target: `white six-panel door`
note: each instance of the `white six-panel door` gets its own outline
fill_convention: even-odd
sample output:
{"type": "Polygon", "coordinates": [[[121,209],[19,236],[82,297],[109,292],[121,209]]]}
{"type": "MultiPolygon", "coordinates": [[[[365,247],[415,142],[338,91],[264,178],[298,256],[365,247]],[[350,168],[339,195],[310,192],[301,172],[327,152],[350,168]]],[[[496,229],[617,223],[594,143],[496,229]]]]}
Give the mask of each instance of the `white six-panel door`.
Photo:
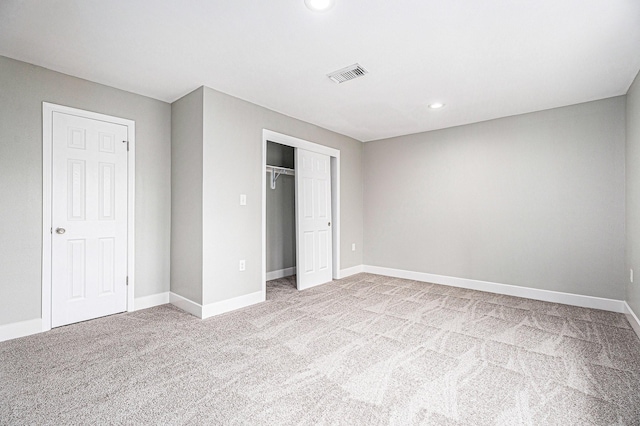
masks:
{"type": "Polygon", "coordinates": [[[296,219],[297,235],[296,256],[297,288],[300,290],[326,283],[332,280],[332,242],[331,219],[331,180],[330,157],[326,155],[316,153],[296,148],[296,219]]]}
{"type": "Polygon", "coordinates": [[[81,117],[65,113],[53,112],[52,135],[52,187],[51,326],[55,327],[125,311],[127,307],[127,145],[127,127],[123,125],[81,117]]]}

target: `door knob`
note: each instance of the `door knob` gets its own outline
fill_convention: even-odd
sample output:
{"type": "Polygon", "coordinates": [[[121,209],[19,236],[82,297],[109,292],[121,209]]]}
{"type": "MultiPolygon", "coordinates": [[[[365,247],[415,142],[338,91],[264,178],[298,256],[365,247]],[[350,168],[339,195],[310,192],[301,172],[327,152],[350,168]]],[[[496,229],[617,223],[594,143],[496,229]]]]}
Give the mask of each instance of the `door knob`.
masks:
{"type": "Polygon", "coordinates": [[[331,222],[328,222],[328,226],[331,226],[331,222]]]}
{"type": "Polygon", "coordinates": [[[63,234],[67,231],[63,228],[57,228],[56,231],[57,234],[63,234]]]}

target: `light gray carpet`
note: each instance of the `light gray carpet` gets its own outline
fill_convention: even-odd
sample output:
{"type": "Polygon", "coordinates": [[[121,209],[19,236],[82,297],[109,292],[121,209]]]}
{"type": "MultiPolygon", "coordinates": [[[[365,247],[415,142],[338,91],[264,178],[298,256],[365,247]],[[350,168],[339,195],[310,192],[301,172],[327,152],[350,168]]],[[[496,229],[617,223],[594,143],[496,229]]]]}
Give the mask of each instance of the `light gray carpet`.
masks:
{"type": "Polygon", "coordinates": [[[0,343],[0,424],[165,424],[286,425],[290,424],[399,425],[423,424],[436,425],[587,425],[640,424],[640,342],[623,315],[367,274],[361,274],[302,292],[296,292],[289,278],[270,282],[267,302],[222,316],[201,321],[169,305],[63,327],[47,333],[0,343]]]}

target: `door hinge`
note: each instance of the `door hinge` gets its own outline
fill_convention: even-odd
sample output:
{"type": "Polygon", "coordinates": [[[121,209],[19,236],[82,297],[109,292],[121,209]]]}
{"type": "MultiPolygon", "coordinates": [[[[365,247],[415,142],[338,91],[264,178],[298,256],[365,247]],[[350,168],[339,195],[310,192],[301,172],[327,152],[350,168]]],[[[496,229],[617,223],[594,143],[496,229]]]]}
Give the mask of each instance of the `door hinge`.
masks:
{"type": "Polygon", "coordinates": [[[128,287],[129,283],[129,280],[127,275],[126,280],[126,284],[128,287]]]}
{"type": "Polygon", "coordinates": [[[126,143],[127,149],[128,152],[130,147],[129,141],[123,141],[121,142],[126,143]]]}

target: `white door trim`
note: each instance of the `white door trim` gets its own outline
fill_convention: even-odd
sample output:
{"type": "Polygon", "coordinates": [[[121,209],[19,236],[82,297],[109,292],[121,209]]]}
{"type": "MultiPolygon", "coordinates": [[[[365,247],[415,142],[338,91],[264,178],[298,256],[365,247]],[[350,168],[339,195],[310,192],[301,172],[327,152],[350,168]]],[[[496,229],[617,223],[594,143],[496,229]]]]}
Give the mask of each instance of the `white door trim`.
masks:
{"type": "Polygon", "coordinates": [[[134,307],[135,269],[135,150],[135,121],[82,110],[74,108],[43,102],[43,200],[42,235],[42,331],[47,331],[51,329],[51,285],[52,281],[51,266],[52,253],[51,249],[52,237],[52,138],[53,112],[59,112],[95,120],[99,120],[122,125],[127,127],[129,146],[128,165],[128,206],[127,215],[128,219],[127,240],[127,274],[128,278],[127,301],[127,311],[132,312],[134,307]]]}
{"type": "Polygon", "coordinates": [[[266,175],[265,170],[267,158],[267,141],[270,141],[289,146],[327,155],[331,157],[331,169],[332,237],[332,275],[333,279],[340,279],[340,273],[340,164],[340,150],[332,148],[305,140],[272,131],[267,129],[263,129],[262,146],[262,261],[262,291],[266,298],[266,283],[267,279],[266,266],[266,175]]]}

